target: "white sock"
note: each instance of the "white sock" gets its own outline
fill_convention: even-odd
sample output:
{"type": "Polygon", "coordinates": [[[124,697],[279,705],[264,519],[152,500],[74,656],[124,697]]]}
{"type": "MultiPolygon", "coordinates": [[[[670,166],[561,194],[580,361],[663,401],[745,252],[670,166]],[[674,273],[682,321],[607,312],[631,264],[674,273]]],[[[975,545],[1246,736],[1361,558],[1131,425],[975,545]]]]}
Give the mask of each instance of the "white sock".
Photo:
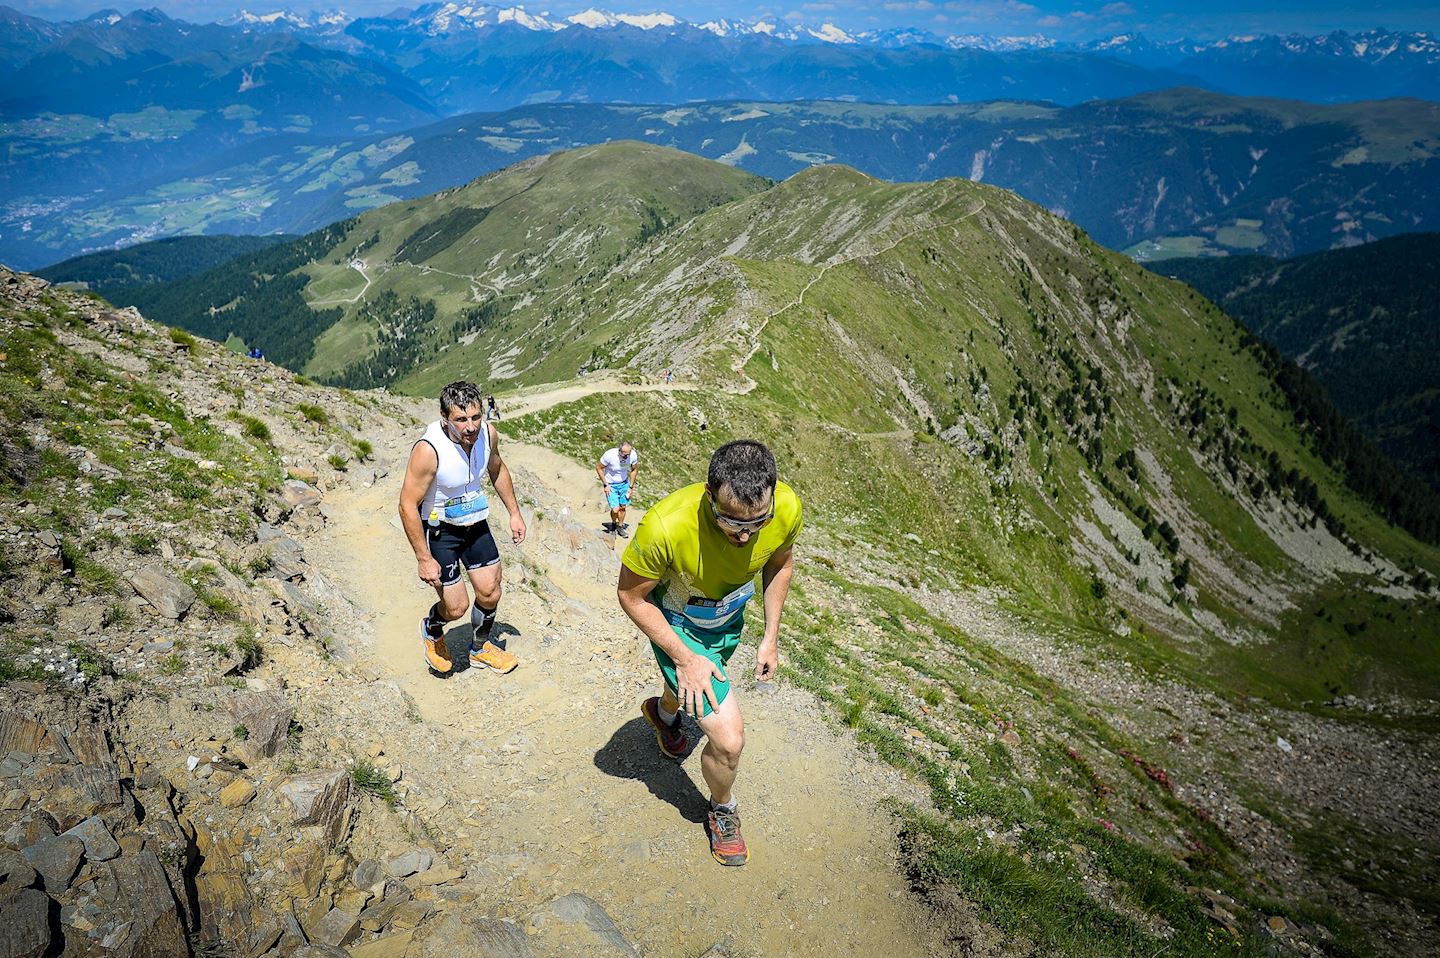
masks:
{"type": "Polygon", "coordinates": [[[677,713],[673,711],[667,711],[663,704],[663,699],[657,703],[657,712],[663,723],[667,725],[673,725],[676,719],[677,713]]]}
{"type": "Polygon", "coordinates": [[[731,813],[735,813],[737,809],[737,800],[732,797],[732,800],[723,804],[717,803],[711,798],[710,803],[711,807],[718,811],[725,811],[731,813]]]}

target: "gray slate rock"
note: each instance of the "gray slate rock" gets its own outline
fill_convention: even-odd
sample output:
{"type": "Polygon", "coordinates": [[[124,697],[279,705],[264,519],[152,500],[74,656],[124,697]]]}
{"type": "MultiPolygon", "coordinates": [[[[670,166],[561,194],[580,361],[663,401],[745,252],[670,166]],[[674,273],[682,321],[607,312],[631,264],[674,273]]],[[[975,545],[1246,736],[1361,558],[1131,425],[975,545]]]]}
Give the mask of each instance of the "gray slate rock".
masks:
{"type": "Polygon", "coordinates": [[[41,877],[42,883],[47,893],[58,896],[69,888],[69,883],[78,870],[85,853],[84,843],[78,838],[68,835],[62,835],[43,839],[36,844],[22,850],[22,855],[41,877]]]}
{"type": "Polygon", "coordinates": [[[42,892],[32,889],[24,889],[14,896],[0,897],[0,954],[12,958],[38,958],[46,952],[50,944],[50,899],[42,892]]]}
{"type": "Polygon", "coordinates": [[[24,814],[13,823],[0,838],[6,844],[16,848],[24,848],[34,845],[44,839],[55,836],[60,830],[58,821],[49,813],[38,807],[24,814]]]}
{"type": "Polygon", "coordinates": [[[385,873],[391,878],[404,878],[430,868],[433,862],[433,855],[430,851],[423,849],[414,849],[399,856],[386,860],[384,864],[385,873]]]}
{"type": "Polygon", "coordinates": [[[602,906],[588,896],[578,893],[573,893],[552,901],[548,907],[532,918],[532,925],[538,928],[537,938],[542,944],[551,937],[567,951],[594,957],[611,956],[615,958],[641,958],[635,948],[626,940],[602,906]]]}
{"type": "Polygon", "coordinates": [[[321,493],[304,481],[297,479],[286,479],[282,486],[281,495],[286,504],[292,508],[304,506],[312,506],[319,505],[323,499],[321,493]]]}
{"type": "Polygon", "coordinates": [[[282,535],[269,540],[266,544],[266,550],[270,556],[271,564],[270,574],[283,579],[294,579],[306,575],[306,560],[303,546],[291,537],[282,535]]]}
{"type": "Polygon", "coordinates": [[[160,614],[172,619],[180,619],[196,602],[196,594],[190,586],[161,567],[148,566],[128,575],[129,580],[135,591],[149,602],[160,614]]]}
{"type": "Polygon", "coordinates": [[[321,827],[332,841],[337,838],[350,791],[350,779],[345,770],[325,770],[287,777],[276,788],[277,794],[290,813],[294,825],[316,825],[321,827]]]}
{"type": "Polygon", "coordinates": [[[348,945],[358,937],[360,932],[360,921],[358,913],[332,908],[317,924],[311,936],[312,943],[320,943],[337,946],[348,945]]]}
{"type": "Polygon", "coordinates": [[[351,877],[351,883],[356,889],[367,890],[383,878],[379,862],[373,859],[363,859],[357,865],[351,877]]]}
{"type": "Polygon", "coordinates": [[[408,954],[409,958],[455,958],[462,955],[468,958],[534,958],[524,930],[511,922],[473,914],[449,912],[436,920],[426,921],[416,935],[408,954]]]}
{"type": "Polygon", "coordinates": [[[11,897],[22,889],[33,887],[38,879],[37,873],[19,852],[0,847],[0,898],[11,897]]]}
{"type": "Polygon", "coordinates": [[[110,903],[105,911],[106,935],[116,934],[127,922],[131,929],[108,953],[116,958],[189,958],[190,952],[184,924],[164,869],[153,852],[148,850],[135,854],[128,854],[95,866],[98,899],[110,903]]]}
{"type": "Polygon", "coordinates": [[[251,762],[276,755],[287,746],[289,727],[294,715],[294,709],[282,696],[272,693],[243,693],[235,696],[230,707],[230,711],[237,724],[245,726],[247,736],[240,748],[251,762]]]}
{"type": "Polygon", "coordinates": [[[292,958],[350,958],[349,953],[344,948],[317,942],[314,942],[295,951],[292,958]]]}
{"type": "Polygon", "coordinates": [[[101,818],[92,816],[62,834],[77,838],[83,843],[87,860],[94,862],[108,861],[118,856],[121,850],[101,818]]]}

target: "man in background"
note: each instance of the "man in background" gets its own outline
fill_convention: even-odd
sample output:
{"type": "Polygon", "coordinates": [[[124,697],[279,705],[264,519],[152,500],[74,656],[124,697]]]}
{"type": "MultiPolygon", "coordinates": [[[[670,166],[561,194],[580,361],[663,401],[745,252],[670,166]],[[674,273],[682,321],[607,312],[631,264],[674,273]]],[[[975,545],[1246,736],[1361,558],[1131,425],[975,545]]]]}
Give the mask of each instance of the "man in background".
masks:
{"type": "Polygon", "coordinates": [[[597,462],[596,471],[607,492],[607,504],[610,510],[610,521],[604,525],[606,531],[615,533],[622,537],[628,537],[629,531],[625,518],[635,479],[638,473],[638,455],[629,441],[622,441],[619,446],[607,450],[597,462]]]}

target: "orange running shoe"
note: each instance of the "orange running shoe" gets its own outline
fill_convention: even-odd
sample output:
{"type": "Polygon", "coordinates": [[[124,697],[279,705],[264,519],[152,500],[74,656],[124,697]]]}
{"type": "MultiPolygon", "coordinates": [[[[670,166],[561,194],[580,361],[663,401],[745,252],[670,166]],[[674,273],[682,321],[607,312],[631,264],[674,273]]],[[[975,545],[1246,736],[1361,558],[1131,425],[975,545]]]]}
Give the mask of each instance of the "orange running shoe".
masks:
{"type": "Polygon", "coordinates": [[[748,850],[740,830],[740,820],[737,812],[712,806],[708,812],[707,828],[712,856],[722,865],[733,866],[743,866],[748,860],[748,850]]]}
{"type": "Polygon", "coordinates": [[[438,636],[431,633],[427,627],[428,618],[421,618],[420,623],[420,632],[424,658],[429,668],[440,674],[449,674],[454,667],[448,650],[443,632],[438,636]]]}
{"type": "Polygon", "coordinates": [[[487,640],[479,650],[472,648],[469,654],[469,658],[471,666],[485,666],[499,673],[504,674],[514,670],[519,664],[518,659],[515,655],[487,640]]]}
{"type": "Polygon", "coordinates": [[[680,715],[676,715],[674,720],[670,725],[665,724],[659,712],[659,697],[653,696],[644,701],[641,706],[642,714],[654,730],[659,748],[666,757],[678,760],[688,753],[690,746],[689,738],[682,729],[680,715]]]}

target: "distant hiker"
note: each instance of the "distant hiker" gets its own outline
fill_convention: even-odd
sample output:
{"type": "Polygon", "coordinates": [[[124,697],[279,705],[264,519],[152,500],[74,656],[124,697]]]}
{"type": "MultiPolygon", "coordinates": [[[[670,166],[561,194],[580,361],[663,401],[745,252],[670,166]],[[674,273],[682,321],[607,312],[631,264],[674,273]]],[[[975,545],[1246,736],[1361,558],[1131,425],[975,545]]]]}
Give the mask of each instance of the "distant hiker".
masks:
{"type": "Polygon", "coordinates": [[[629,534],[629,526],[624,520],[638,469],[638,455],[629,441],[623,441],[618,447],[614,447],[603,453],[596,465],[596,473],[606,488],[607,500],[611,518],[604,526],[605,530],[627,538],[629,534]]]}
{"type": "Polygon", "coordinates": [[[666,369],[663,373],[663,381],[667,386],[673,382],[673,373],[670,369],[666,369]]]}
{"type": "Polygon", "coordinates": [[[745,604],[753,596],[755,575],[761,574],[764,629],[756,654],[755,680],[773,680],[779,665],[778,642],[780,621],[793,570],[793,545],[802,527],[802,505],[791,487],[778,481],[774,457],[765,445],[753,440],[736,440],[717,448],[710,461],[706,480],[672,492],[648,511],[623,555],[617,590],[620,606],[650,641],[662,675],[663,695],[646,699],[640,708],[665,756],[679,760],[691,746],[677,712],[684,710],[695,716],[708,741],[701,755],[702,774],[711,792],[707,828],[712,856],[724,865],[742,865],[749,859],[732,790],[744,742],[743,719],[725,667],[740,642],[745,604]]]}
{"type": "Polygon", "coordinates": [[[417,561],[419,579],[435,588],[438,600],[419,624],[425,662],[439,674],[449,674],[453,666],[443,633],[446,624],[463,616],[470,603],[460,570],[463,564],[475,594],[470,612],[473,634],[468,654],[471,666],[482,665],[505,674],[519,665],[516,657],[491,636],[501,592],[501,559],[487,520],[489,507],[483,484],[488,476],[508,512],[512,542],[520,544],[527,532],[515,497],[511,475],[498,450],[496,429],[482,420],[482,399],[477,387],[462,380],[445,386],[439,396],[441,419],[431,423],[412,448],[399,498],[399,516],[417,561]]]}
{"type": "Polygon", "coordinates": [[[487,421],[497,421],[502,419],[496,403],[495,397],[491,394],[487,399],[485,417],[487,421]]]}

